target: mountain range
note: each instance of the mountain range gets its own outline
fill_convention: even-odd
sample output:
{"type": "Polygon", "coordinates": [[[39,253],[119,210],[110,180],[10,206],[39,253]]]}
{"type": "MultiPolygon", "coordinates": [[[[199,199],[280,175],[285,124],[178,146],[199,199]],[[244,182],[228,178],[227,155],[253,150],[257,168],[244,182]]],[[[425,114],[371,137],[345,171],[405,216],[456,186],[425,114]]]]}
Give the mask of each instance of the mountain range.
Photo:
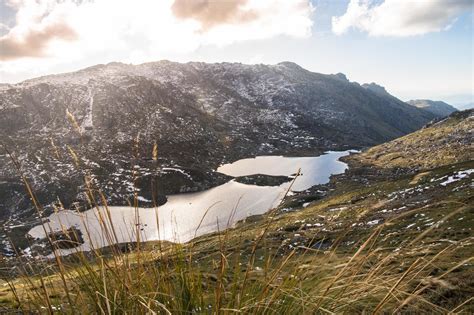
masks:
{"type": "Polygon", "coordinates": [[[106,196],[108,202],[113,205],[128,204],[138,189],[142,205],[165,202],[167,194],[202,190],[222,183],[229,178],[214,171],[220,164],[249,156],[274,154],[297,155],[317,155],[327,150],[357,149],[379,144],[417,130],[439,116],[430,112],[405,103],[375,84],[363,85],[350,81],[342,74],[329,75],[311,72],[291,62],[283,62],[276,65],[247,65],[236,63],[179,63],[161,61],[137,65],[114,63],[90,67],[76,72],[42,77],[15,84],[0,84],[0,137],[3,141],[0,153],[0,219],[14,227],[19,221],[23,226],[35,220],[33,208],[19,177],[19,171],[29,180],[45,212],[50,213],[58,203],[67,207],[74,205],[85,208],[90,201],[84,192],[85,184],[92,184],[106,196]],[[17,170],[11,157],[21,166],[17,170]]]}

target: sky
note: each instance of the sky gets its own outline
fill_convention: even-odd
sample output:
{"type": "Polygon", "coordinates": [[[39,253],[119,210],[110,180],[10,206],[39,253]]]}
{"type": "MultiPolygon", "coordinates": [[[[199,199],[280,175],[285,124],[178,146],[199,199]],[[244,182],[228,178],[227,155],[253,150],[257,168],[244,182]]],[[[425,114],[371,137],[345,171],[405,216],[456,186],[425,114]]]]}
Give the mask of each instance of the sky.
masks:
{"type": "Polygon", "coordinates": [[[442,100],[454,104],[474,102],[474,69],[473,52],[474,0],[0,0],[0,83],[14,83],[42,75],[73,71],[97,64],[115,61],[134,64],[165,59],[175,61],[233,62],[275,64],[282,61],[292,61],[311,71],[323,73],[345,73],[349,80],[364,83],[376,82],[401,99],[427,99],[442,100]]]}

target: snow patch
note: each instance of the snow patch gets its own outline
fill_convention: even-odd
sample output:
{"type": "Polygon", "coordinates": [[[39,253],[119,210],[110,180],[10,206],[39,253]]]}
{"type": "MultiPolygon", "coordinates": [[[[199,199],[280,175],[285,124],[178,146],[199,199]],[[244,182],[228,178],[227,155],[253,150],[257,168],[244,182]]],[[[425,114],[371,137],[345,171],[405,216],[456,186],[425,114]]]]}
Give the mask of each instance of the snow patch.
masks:
{"type": "Polygon", "coordinates": [[[450,176],[444,181],[439,184],[442,186],[446,186],[451,183],[456,182],[465,178],[469,177],[470,174],[474,173],[474,169],[470,169],[468,170],[460,171],[450,176]]]}

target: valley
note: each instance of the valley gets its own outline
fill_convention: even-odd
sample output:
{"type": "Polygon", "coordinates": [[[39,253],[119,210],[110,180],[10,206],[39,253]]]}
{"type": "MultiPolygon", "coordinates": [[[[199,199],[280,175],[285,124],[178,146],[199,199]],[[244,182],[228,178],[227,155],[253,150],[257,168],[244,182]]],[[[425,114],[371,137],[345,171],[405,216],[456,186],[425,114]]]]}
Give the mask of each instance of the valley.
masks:
{"type": "Polygon", "coordinates": [[[184,280],[198,300],[156,298],[170,307],[176,303],[191,303],[196,311],[212,301],[216,291],[225,292],[222,302],[231,307],[261,307],[251,299],[231,298],[238,288],[249,297],[257,295],[275,307],[294,309],[327,309],[352,313],[377,308],[414,312],[474,311],[469,300],[473,293],[473,162],[474,114],[471,109],[442,117],[398,100],[377,84],[361,85],[347,80],[345,76],[313,74],[291,63],[266,66],[161,62],[136,66],[115,63],[86,69],[73,73],[40,78],[1,88],[2,148],[0,171],[0,202],[2,223],[2,284],[0,306],[9,309],[35,301],[39,305],[51,298],[55,308],[67,310],[68,288],[83,301],[88,313],[95,311],[83,287],[99,273],[109,281],[115,281],[112,275],[122,268],[130,277],[122,280],[141,297],[157,283],[174,295],[183,293],[170,288],[184,280]],[[220,104],[222,97],[236,102],[220,104]],[[25,182],[33,194],[25,193],[25,182]],[[301,293],[304,303],[294,296],[301,293]],[[48,298],[37,289],[44,288],[48,298]]]}

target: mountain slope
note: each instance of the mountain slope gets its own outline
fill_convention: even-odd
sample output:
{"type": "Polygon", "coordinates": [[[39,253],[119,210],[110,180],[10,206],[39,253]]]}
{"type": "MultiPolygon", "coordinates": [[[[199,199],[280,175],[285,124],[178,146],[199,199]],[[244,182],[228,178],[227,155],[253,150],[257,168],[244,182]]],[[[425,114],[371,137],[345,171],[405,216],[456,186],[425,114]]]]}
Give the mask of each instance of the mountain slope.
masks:
{"type": "Polygon", "coordinates": [[[474,145],[471,140],[474,139],[474,110],[467,110],[460,112],[455,112],[448,117],[442,120],[427,126],[419,131],[380,145],[371,148],[359,156],[359,160],[372,165],[382,168],[392,168],[396,167],[407,168],[417,168],[424,169],[471,160],[474,156],[474,145]]]}
{"type": "Polygon", "coordinates": [[[444,102],[440,101],[435,101],[423,99],[424,100],[421,99],[417,100],[411,100],[407,102],[409,104],[416,107],[427,111],[439,117],[445,117],[458,110],[456,108],[444,102]]]}
{"type": "MultiPolygon", "coordinates": [[[[286,62],[274,66],[256,65],[187,63],[158,62],[135,66],[115,63],[88,68],[74,73],[44,77],[27,81],[2,90],[1,96],[3,112],[10,117],[16,113],[27,115],[13,127],[19,129],[29,123],[35,125],[51,123],[62,128],[65,121],[65,107],[74,114],[84,129],[121,129],[113,123],[115,117],[120,118],[134,110],[143,113],[160,113],[166,108],[170,110],[184,110],[202,114],[240,129],[244,124],[260,130],[259,124],[267,124],[267,129],[278,121],[278,125],[290,129],[297,127],[306,131],[318,131],[334,142],[349,141],[353,144],[373,144],[415,130],[433,117],[428,114],[415,110],[393,97],[389,102],[337,76],[317,74],[305,70],[295,64],[286,62]],[[45,111],[40,117],[36,116],[40,111],[45,111]],[[395,118],[404,118],[400,122],[395,118]]],[[[5,118],[2,125],[6,129],[12,127],[5,118]]],[[[147,122],[152,118],[164,119],[160,117],[146,117],[143,122],[147,122]]],[[[183,114],[179,112],[172,112],[173,117],[183,114]]]]}

